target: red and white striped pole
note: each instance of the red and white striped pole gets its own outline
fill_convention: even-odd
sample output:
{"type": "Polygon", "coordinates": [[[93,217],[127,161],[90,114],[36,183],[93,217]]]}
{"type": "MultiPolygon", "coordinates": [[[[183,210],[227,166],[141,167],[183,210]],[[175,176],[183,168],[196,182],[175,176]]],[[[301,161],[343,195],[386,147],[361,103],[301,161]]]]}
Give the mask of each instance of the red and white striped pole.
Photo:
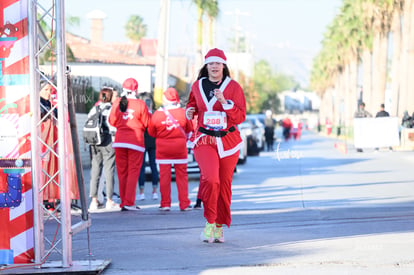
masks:
{"type": "Polygon", "coordinates": [[[31,152],[31,126],[29,73],[28,20],[28,13],[27,0],[1,0],[0,5],[0,43],[2,51],[0,53],[0,122],[1,126],[0,143],[0,193],[3,193],[4,204],[0,208],[0,264],[29,263],[33,261],[34,257],[33,212],[33,199],[31,170],[23,160],[30,162],[31,152]],[[6,203],[6,198],[14,200],[6,203]],[[17,199],[20,191],[21,200],[17,199]]]}

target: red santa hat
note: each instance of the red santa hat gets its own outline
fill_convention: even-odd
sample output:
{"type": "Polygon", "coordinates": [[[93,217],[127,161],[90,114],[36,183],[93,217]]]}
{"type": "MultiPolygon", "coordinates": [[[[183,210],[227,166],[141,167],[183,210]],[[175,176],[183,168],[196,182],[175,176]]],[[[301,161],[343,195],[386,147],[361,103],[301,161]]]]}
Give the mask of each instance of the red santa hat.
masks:
{"type": "Polygon", "coordinates": [[[163,104],[165,105],[179,103],[179,97],[177,92],[176,89],[171,87],[172,88],[169,88],[164,91],[162,101],[163,99],[163,104]]]}
{"type": "Polygon", "coordinates": [[[138,81],[133,78],[127,78],[123,83],[122,88],[123,86],[123,91],[121,94],[121,96],[127,96],[127,94],[132,93],[136,94],[138,87],[138,81]]]}
{"type": "Polygon", "coordinates": [[[137,91],[138,87],[138,81],[133,78],[130,78],[126,79],[123,83],[123,88],[124,90],[133,91],[137,91]]]}
{"type": "Polygon", "coordinates": [[[217,62],[221,63],[226,64],[226,57],[223,51],[219,49],[215,48],[210,50],[208,50],[210,51],[206,54],[204,64],[207,64],[213,62],[217,62]]]}

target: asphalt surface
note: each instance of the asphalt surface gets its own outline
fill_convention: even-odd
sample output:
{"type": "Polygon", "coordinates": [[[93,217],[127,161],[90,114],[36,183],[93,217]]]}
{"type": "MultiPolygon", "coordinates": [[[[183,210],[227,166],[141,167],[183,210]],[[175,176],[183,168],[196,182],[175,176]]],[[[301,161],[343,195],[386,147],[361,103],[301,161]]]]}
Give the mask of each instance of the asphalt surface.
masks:
{"type": "MultiPolygon", "coordinates": [[[[91,213],[92,224],[89,236],[86,231],[73,236],[73,260],[107,260],[111,263],[103,270],[103,274],[239,274],[380,274],[414,274],[414,152],[366,150],[358,154],[350,144],[346,155],[335,148],[336,139],[319,136],[313,133],[305,133],[299,141],[276,143],[274,152],[262,152],[259,156],[249,157],[245,165],[239,165],[233,180],[232,225],[224,231],[226,242],[222,244],[208,244],[200,241],[199,236],[205,222],[202,209],[185,212],[179,211],[175,183],[171,184],[173,204],[170,212],[158,211],[159,201],[150,200],[138,201],[141,211],[91,213]],[[87,248],[90,239],[91,251],[87,248]]],[[[192,178],[189,184],[191,201],[195,201],[198,185],[197,178],[192,178]]],[[[148,199],[151,193],[151,184],[147,181],[146,192],[148,199]]],[[[89,171],[85,171],[85,182],[89,179],[89,171]]],[[[74,222],[79,218],[73,215],[74,222]]]]}

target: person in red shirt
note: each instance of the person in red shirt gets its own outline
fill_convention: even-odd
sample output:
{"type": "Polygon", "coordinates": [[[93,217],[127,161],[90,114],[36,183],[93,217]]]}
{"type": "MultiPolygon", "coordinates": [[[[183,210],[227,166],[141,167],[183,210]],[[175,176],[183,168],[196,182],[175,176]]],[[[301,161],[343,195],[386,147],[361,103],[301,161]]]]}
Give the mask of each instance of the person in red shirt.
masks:
{"type": "Polygon", "coordinates": [[[121,201],[120,207],[122,211],[135,210],[141,209],[135,203],[137,184],[143,159],[145,149],[144,138],[144,134],[145,130],[148,126],[150,115],[147,107],[144,101],[137,99],[138,82],[133,78],[127,78],[123,84],[123,91],[121,94],[121,98],[116,100],[113,104],[109,117],[109,123],[116,128],[115,139],[112,144],[115,151],[115,160],[119,183],[119,189],[121,201]]]}
{"type": "Polygon", "coordinates": [[[293,125],[292,122],[289,117],[286,117],[282,122],[283,131],[283,135],[285,139],[285,141],[288,141],[290,139],[291,131],[293,125]]]}
{"type": "Polygon", "coordinates": [[[165,211],[169,211],[171,207],[171,169],[173,164],[175,169],[177,189],[178,190],[179,208],[183,211],[187,211],[192,210],[188,196],[187,152],[187,135],[193,131],[192,122],[186,118],[185,110],[180,107],[178,93],[174,88],[168,88],[163,94],[163,106],[153,113],[148,128],[148,133],[155,138],[156,144],[156,161],[159,165],[160,175],[160,185],[161,201],[160,210],[165,211]]]}
{"type": "Polygon", "coordinates": [[[238,162],[239,152],[243,142],[236,126],[244,121],[246,117],[246,106],[244,94],[240,85],[230,78],[229,70],[226,64],[226,56],[222,50],[215,48],[209,51],[205,57],[204,65],[201,69],[197,79],[192,86],[186,109],[187,118],[191,119],[197,115],[197,127],[192,138],[194,146],[194,154],[200,168],[200,178],[199,195],[204,207],[204,216],[207,221],[200,237],[203,242],[224,242],[222,225],[231,226],[231,214],[230,209],[232,192],[231,188],[233,173],[238,162]]]}

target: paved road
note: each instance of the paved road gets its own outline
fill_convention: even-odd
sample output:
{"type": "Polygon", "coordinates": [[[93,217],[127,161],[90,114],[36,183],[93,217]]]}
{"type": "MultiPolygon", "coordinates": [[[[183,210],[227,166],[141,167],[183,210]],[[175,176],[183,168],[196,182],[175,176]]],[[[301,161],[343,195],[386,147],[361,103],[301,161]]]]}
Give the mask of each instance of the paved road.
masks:
{"type": "MultiPolygon", "coordinates": [[[[277,152],[264,152],[256,157],[249,157],[246,164],[239,166],[233,182],[232,227],[225,230],[226,244],[208,244],[200,242],[198,238],[204,223],[202,211],[180,212],[177,205],[177,194],[173,192],[174,206],[170,213],[158,212],[158,201],[145,201],[141,203],[142,211],[91,214],[93,226],[90,231],[93,259],[111,259],[111,264],[104,270],[104,274],[261,274],[414,274],[414,152],[367,151],[359,154],[350,147],[346,155],[333,148],[336,140],[318,136],[312,133],[305,133],[301,140],[279,144],[277,152]]],[[[74,235],[73,246],[73,260],[88,260],[87,232],[74,235]]],[[[195,200],[198,183],[194,180],[190,182],[191,200],[195,200]]],[[[147,191],[151,189],[148,182],[147,191]]]]}

